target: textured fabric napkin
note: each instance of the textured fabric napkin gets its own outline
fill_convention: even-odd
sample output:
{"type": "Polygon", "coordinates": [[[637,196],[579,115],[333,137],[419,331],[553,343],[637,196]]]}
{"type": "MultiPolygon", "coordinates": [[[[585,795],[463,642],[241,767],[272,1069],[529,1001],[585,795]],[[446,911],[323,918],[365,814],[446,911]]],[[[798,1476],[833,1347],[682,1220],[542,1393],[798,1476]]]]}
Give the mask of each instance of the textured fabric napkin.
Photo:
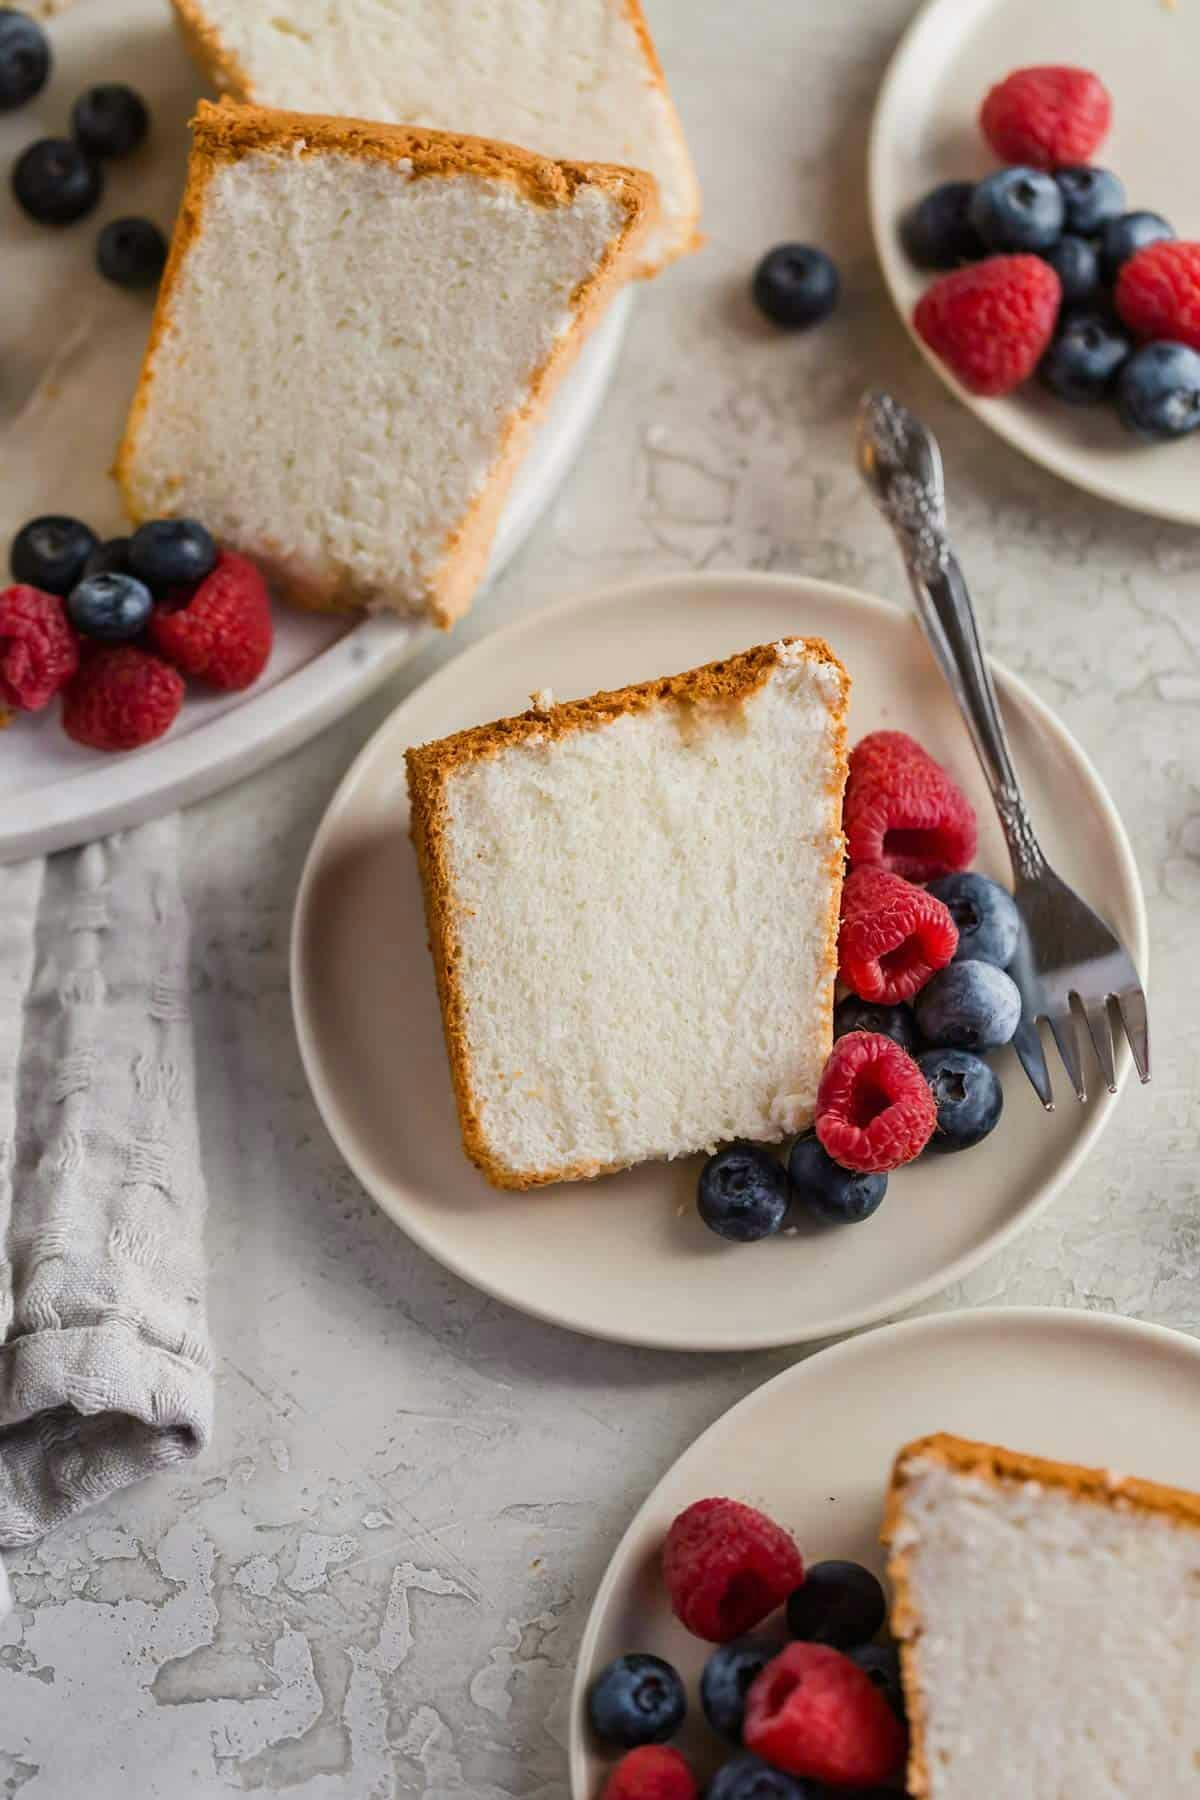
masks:
{"type": "Polygon", "coordinates": [[[90,1503],[202,1449],[211,1434],[213,1387],[205,1311],[204,1190],[199,1156],[189,996],[189,927],[178,879],[179,824],[170,818],[77,851],[0,869],[0,1547],[29,1544],[90,1503]]]}

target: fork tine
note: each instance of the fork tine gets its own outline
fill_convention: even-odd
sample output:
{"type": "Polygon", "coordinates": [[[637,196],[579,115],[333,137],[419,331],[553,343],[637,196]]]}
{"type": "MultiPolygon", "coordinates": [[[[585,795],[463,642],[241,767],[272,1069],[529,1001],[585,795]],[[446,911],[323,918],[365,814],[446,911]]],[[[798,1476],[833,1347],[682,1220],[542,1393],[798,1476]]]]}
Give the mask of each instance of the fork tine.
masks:
{"type": "Polygon", "coordinates": [[[1069,1005],[1058,1015],[1048,1015],[1048,1023],[1076,1095],[1080,1102],[1086,1101],[1087,1093],[1083,1074],[1075,1019],[1069,1005]]]}
{"type": "Polygon", "coordinates": [[[1115,1094],[1117,1090],[1112,1032],[1106,1002],[1102,1000],[1084,1004],[1080,996],[1080,1006],[1108,1092],[1115,1094]]]}
{"type": "Polygon", "coordinates": [[[1053,1092],[1045,1055],[1036,1020],[1023,1016],[1012,1041],[1013,1047],[1043,1107],[1051,1113],[1054,1109],[1053,1092]]]}
{"type": "Polygon", "coordinates": [[[1150,1061],[1147,1011],[1145,997],[1141,988],[1136,986],[1125,989],[1115,996],[1121,1022],[1128,1040],[1140,1082],[1145,1083],[1150,1080],[1150,1061]]]}

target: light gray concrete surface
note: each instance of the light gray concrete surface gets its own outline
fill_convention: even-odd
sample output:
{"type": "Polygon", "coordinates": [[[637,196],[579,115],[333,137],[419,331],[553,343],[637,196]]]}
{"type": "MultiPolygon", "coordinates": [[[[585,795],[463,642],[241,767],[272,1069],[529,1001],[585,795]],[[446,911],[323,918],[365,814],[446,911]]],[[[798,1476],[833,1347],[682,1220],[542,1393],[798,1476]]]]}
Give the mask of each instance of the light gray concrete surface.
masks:
{"type": "Polygon", "coordinates": [[[899,597],[897,561],[849,462],[851,410],[867,379],[896,384],[941,433],[952,480],[954,526],[995,651],[1053,705],[1094,757],[1130,829],[1151,908],[1157,1072],[1151,1090],[1127,1092],[1114,1125],[1070,1189],[1013,1247],[935,1303],[938,1308],[983,1303],[1068,1303],[1200,1329],[1195,909],[1200,905],[1200,537],[1093,503],[1023,462],[950,401],[916,358],[884,297],[869,245],[864,200],[865,129],[880,74],[910,10],[909,0],[651,1],[648,10],[697,156],[706,196],[707,249],[641,294],[615,387],[574,476],[520,559],[452,640],[436,644],[384,692],[301,754],[187,818],[206,1175],[211,1193],[211,1309],[219,1362],[218,1438],[202,1462],[114,1501],[10,1564],[18,1611],[0,1626],[0,1795],[23,1800],[179,1800],[253,1790],[311,1800],[379,1800],[398,1795],[565,1800],[565,1707],[574,1650],[596,1582],[631,1512],[672,1458],[731,1403],[793,1359],[789,1353],[717,1358],[647,1353],[582,1342],[508,1312],[439,1270],[389,1225],[341,1164],[307,1094],[289,1019],[286,946],[292,897],[310,835],[349,760],[391,706],[437,664],[521,611],[623,576],[714,567],[792,568],[899,597]],[[842,267],[846,297],[835,320],[808,339],[782,339],[759,326],[744,297],[748,272],[764,247],[796,235],[828,245],[842,267]]]}

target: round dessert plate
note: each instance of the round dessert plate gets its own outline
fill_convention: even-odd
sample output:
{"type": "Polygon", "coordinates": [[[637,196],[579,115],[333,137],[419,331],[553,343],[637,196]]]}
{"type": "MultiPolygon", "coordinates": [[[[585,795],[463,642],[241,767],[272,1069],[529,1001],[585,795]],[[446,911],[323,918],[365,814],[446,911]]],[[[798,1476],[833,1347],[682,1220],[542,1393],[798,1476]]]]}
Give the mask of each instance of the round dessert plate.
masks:
{"type": "MultiPolygon", "coordinates": [[[[1193,116],[1195,68],[1200,64],[1200,7],[1157,0],[1131,5],[1125,0],[930,0],[904,35],[882,85],[871,134],[868,180],[873,233],[885,279],[906,326],[921,293],[934,277],[910,264],[899,240],[899,220],[910,205],[942,180],[977,178],[997,166],[977,126],[978,108],[988,88],[1016,67],[1055,62],[1085,66],[1097,73],[1113,95],[1113,126],[1096,159],[1123,179],[1130,208],[1161,212],[1184,238],[1200,237],[1200,196],[1188,151],[1187,122],[1193,116]]],[[[1030,385],[1013,396],[985,401],[967,394],[913,336],[945,382],[977,415],[1018,449],[1065,479],[1105,499],[1153,515],[1190,524],[1200,523],[1200,433],[1172,444],[1147,446],[1128,436],[1108,408],[1073,407],[1030,385]]]]}
{"type": "MultiPolygon", "coordinates": [[[[549,686],[561,700],[683,670],[789,634],[816,633],[832,645],[852,673],[851,740],[880,725],[910,730],[961,779],[980,813],[980,867],[1005,880],[1004,846],[960,718],[910,614],[846,589],[790,576],[706,574],[629,585],[515,624],[469,650],[408,698],[375,735],[346,776],[318,832],[302,878],[292,936],[292,995],[300,1045],[316,1101],[347,1162],[391,1217],[436,1258],[478,1287],[532,1314],[602,1338],[692,1350],[760,1347],[833,1335],[903,1309],[958,1277],[1016,1232],[1073,1172],[1113,1111],[1111,1094],[1045,1114],[1011,1054],[1004,1055],[1005,1117],[990,1139],[964,1156],[929,1159],[895,1175],[881,1211],[861,1227],[801,1231],[748,1247],[723,1244],[698,1221],[694,1198],[699,1159],[644,1166],[617,1176],[518,1193],[493,1190],[467,1160],[459,1139],[408,822],[405,747],[525,708],[532,690],[549,686]]],[[[1034,815],[1056,867],[1109,918],[1144,970],[1146,921],[1136,872],[1121,825],[1083,753],[1040,702],[1012,676],[997,670],[1001,700],[1034,815]]]]}
{"type": "Polygon", "coordinates": [[[722,1760],[722,1748],[706,1726],[696,1696],[708,1648],[674,1621],[659,1576],[659,1553],[670,1522],[684,1507],[703,1497],[722,1494],[758,1505],[794,1533],[806,1561],[848,1557],[884,1572],[878,1537],[892,1462],[903,1444],[938,1430],[1053,1459],[1114,1470],[1192,1489],[1200,1488],[1200,1434],[1194,1425],[1200,1397],[1200,1344],[1183,1334],[1109,1315],[1053,1309],[994,1309],[935,1316],[878,1330],[821,1353],[787,1370],[730,1410],[685,1452],[655,1488],[632,1522],[602,1578],[582,1640],[571,1709],[570,1766],[574,1800],[594,1800],[609,1765],[586,1725],[586,1695],[595,1674],[615,1656],[630,1651],[659,1653],[680,1669],[689,1690],[690,1716],[677,1742],[702,1778],[722,1760]]]}
{"type": "MultiPolygon", "coordinates": [[[[106,165],[106,192],[96,212],[66,232],[35,225],[14,205],[6,181],[0,199],[0,237],[5,303],[0,380],[0,586],[7,580],[7,547],[25,519],[46,512],[77,514],[106,536],[123,530],[117,492],[109,472],[140,366],[153,299],[111,287],[93,268],[95,237],[108,218],[145,213],[170,232],[187,158],[187,124],[201,89],[162,0],[80,0],[48,28],[56,60],[50,82],[33,104],[0,118],[0,167],[7,169],[26,142],[64,132],[73,98],[92,81],[117,79],[134,85],[149,102],[153,131],[145,147],[129,160],[106,165]]],[[[341,714],[415,652],[427,628],[389,615],[349,621],[302,614],[277,606],[273,658],[259,683],[243,695],[205,697],[194,689],[167,739],[120,757],[83,749],[64,737],[54,706],[36,720],[22,719],[0,737],[0,862],[54,850],[139,822],[220,789],[299,745],[341,714]]],[[[494,541],[489,578],[506,566],[549,503],[589,430],[616,364],[631,305],[631,290],[624,290],[587,342],[558,392],[516,478],[494,541]]]]}

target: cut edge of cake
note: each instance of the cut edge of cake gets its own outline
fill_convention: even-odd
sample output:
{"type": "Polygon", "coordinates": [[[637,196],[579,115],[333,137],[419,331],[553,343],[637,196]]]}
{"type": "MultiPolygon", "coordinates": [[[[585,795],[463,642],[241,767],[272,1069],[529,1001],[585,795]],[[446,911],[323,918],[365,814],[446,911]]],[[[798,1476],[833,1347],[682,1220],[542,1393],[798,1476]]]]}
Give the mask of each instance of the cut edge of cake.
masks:
{"type": "MultiPolygon", "coordinates": [[[[595,186],[606,192],[624,213],[624,223],[588,276],[578,284],[570,298],[571,324],[530,376],[524,401],[505,420],[487,477],[443,542],[436,581],[424,610],[437,626],[447,628],[468,609],[487,562],[499,516],[530,434],[543,415],[550,398],[614,290],[632,271],[633,258],[657,206],[654,180],[643,172],[607,165],[553,160],[498,141],[332,116],[283,112],[227,100],[216,103],[201,100],[191,126],[193,134],[186,184],[137,382],[113,469],[128,516],[137,524],[149,515],[137,496],[136,463],[159,354],[165,348],[172,324],[176,290],[191,247],[203,230],[205,196],[216,169],[260,152],[306,156],[330,152],[369,162],[408,163],[420,177],[447,178],[463,175],[510,182],[533,204],[544,207],[568,206],[581,186],[595,186]]],[[[291,583],[282,575],[283,597],[304,610],[338,612],[359,610],[361,599],[336,587],[291,583]]],[[[269,553],[257,557],[274,574],[269,553]]]]}
{"type": "Polygon", "coordinates": [[[842,663],[824,640],[814,637],[781,639],[682,673],[595,694],[583,699],[534,707],[521,714],[468,729],[405,751],[413,840],[420,874],[428,935],[461,1134],[466,1154],[494,1187],[522,1190],[558,1182],[598,1178],[634,1166],[627,1162],[598,1163],[580,1162],[543,1170],[514,1169],[494,1158],[483,1124],[472,1078],[466,1003],[456,974],[461,951],[454,921],[454,885],[446,849],[447,782],[459,767],[521,745],[556,740],[612,722],[618,716],[648,712],[662,705],[735,704],[753,696],[779,666],[801,659],[833,667],[839,677],[838,697],[829,709],[835,774],[827,787],[831,830],[836,840],[829,864],[830,890],[824,940],[824,964],[830,975],[822,1025],[831,1039],[844,842],[841,832],[841,806],[847,766],[847,725],[850,679],[842,663]]]}
{"type": "Polygon", "coordinates": [[[892,1587],[891,1630],[898,1642],[910,1738],[907,1791],[916,1800],[927,1800],[931,1790],[924,1739],[928,1707],[921,1683],[917,1651],[924,1626],[909,1577],[910,1539],[906,1509],[906,1491],[915,1468],[930,1464],[998,1488],[1032,1483],[1068,1496],[1077,1503],[1164,1517],[1200,1533],[1200,1494],[1113,1472],[1030,1455],[944,1433],[936,1433],[907,1443],[896,1456],[886,1501],[881,1540],[888,1549],[888,1576],[892,1587]]]}

